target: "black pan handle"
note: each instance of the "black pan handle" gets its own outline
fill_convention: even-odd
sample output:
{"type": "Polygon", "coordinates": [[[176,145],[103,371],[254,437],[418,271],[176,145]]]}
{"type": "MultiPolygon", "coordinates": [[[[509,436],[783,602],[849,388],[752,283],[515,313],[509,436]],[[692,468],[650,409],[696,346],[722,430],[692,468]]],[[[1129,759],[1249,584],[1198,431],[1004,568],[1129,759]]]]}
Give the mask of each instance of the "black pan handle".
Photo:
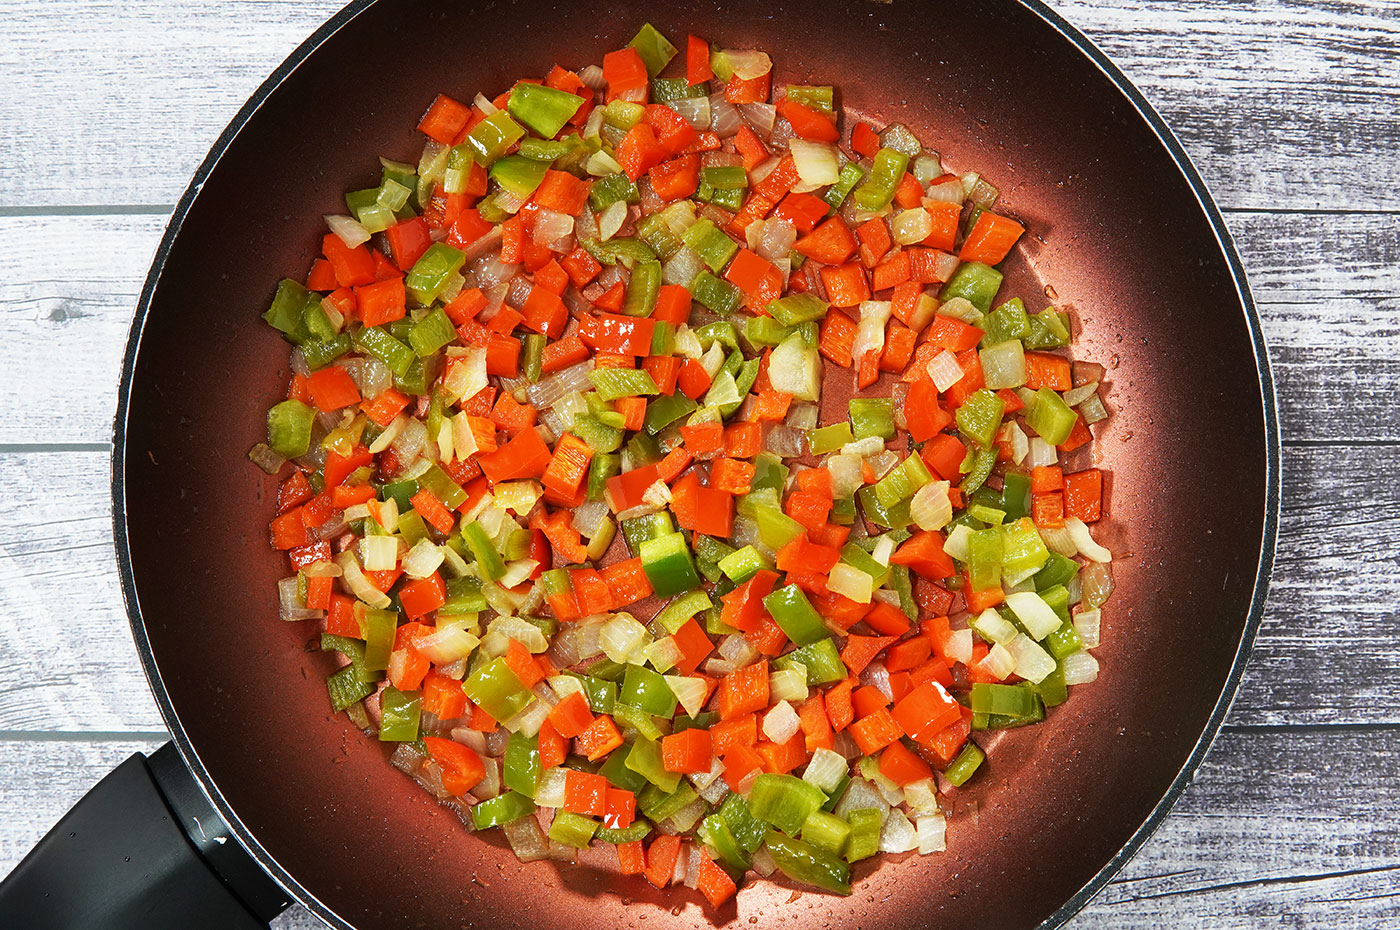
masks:
{"type": "Polygon", "coordinates": [[[208,800],[170,742],[148,757],[136,753],[101,780],[51,830],[0,885],[0,924],[37,930],[266,930],[269,921],[289,905],[289,898],[235,839],[208,800]]]}

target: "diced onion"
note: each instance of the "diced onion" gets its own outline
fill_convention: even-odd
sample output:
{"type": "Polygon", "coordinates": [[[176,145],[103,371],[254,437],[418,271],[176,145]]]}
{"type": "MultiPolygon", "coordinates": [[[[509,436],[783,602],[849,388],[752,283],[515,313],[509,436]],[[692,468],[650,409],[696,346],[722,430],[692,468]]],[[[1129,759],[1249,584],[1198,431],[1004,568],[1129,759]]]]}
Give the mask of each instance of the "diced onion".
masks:
{"type": "Polygon", "coordinates": [[[672,669],[683,657],[682,651],[673,636],[665,636],[652,642],[641,651],[641,655],[658,671],[663,673],[672,669]]]}
{"type": "Polygon", "coordinates": [[[774,705],[763,718],[762,728],[766,737],[773,742],[779,744],[787,743],[800,729],[800,721],[799,716],[788,701],[784,700],[774,705]]]}
{"type": "Polygon", "coordinates": [[[336,235],[346,247],[352,249],[368,241],[371,237],[371,233],[358,221],[348,216],[342,215],[325,215],[325,220],[332,233],[336,235]]]}
{"type": "Polygon", "coordinates": [[[1088,528],[1081,520],[1075,517],[1065,517],[1065,527],[1069,532],[1074,541],[1079,553],[1092,561],[1104,563],[1111,561],[1111,552],[1093,540],[1088,528]]]}
{"type": "Polygon", "coordinates": [[[1072,619],[1074,628],[1084,649],[1090,649],[1098,647],[1101,641],[1101,612],[1097,609],[1086,609],[1075,613],[1072,619]]]}
{"type": "Polygon", "coordinates": [[[985,347],[979,353],[986,387],[991,390],[996,390],[1019,387],[1025,384],[1027,373],[1023,347],[1020,339],[1010,339],[1003,342],[985,347]]]}
{"type": "Polygon", "coordinates": [[[711,124],[710,129],[722,138],[730,137],[736,134],[742,126],[742,116],[737,106],[727,101],[723,91],[708,96],[711,110],[711,124]]]}
{"type": "MultiPolygon", "coordinates": [[[[705,681],[699,678],[687,676],[666,675],[664,679],[671,691],[688,715],[695,716],[701,711],[708,691],[705,681]]],[[[666,637],[673,642],[672,637],[666,637]]]]}
{"type": "Polygon", "coordinates": [[[1006,644],[1000,642],[993,645],[986,655],[981,661],[980,668],[999,680],[1004,680],[1016,671],[1016,657],[1008,648],[1006,644]]]}
{"type": "Polygon", "coordinates": [[[620,229],[628,214],[628,207],[625,201],[620,200],[609,205],[599,217],[599,233],[602,240],[606,241],[613,237],[620,229]]]}
{"type": "Polygon", "coordinates": [[[774,104],[766,103],[745,103],[739,105],[741,114],[760,138],[766,141],[771,137],[776,120],[776,108],[774,104]]]}
{"type": "Polygon", "coordinates": [[[903,785],[904,802],[911,812],[918,814],[935,814],[940,812],[937,796],[937,788],[934,779],[930,777],[903,785]]]}
{"type": "Polygon", "coordinates": [[[562,396],[586,389],[593,390],[589,375],[594,363],[591,358],[542,378],[539,382],[526,388],[529,401],[538,408],[549,406],[562,396]]]}
{"type": "Polygon", "coordinates": [[[533,236],[536,244],[548,247],[570,235],[574,229],[574,219],[571,215],[548,209],[541,209],[536,212],[535,226],[533,236]]]}
{"type": "Polygon", "coordinates": [[[916,829],[903,812],[896,809],[889,812],[883,825],[880,838],[880,851],[887,853],[900,853],[909,851],[919,847],[916,829]]]}
{"type": "Polygon", "coordinates": [[[1031,638],[1022,633],[1005,646],[1015,659],[1015,673],[1026,680],[1038,684],[1057,669],[1057,665],[1053,657],[1031,638]]]}
{"type": "Polygon", "coordinates": [[[780,424],[771,428],[764,440],[764,448],[768,451],[784,458],[798,457],[806,454],[807,430],[780,424]]]}
{"type": "Polygon", "coordinates": [[[565,786],[568,770],[561,766],[555,766],[546,770],[540,775],[534,799],[537,806],[559,808],[565,804],[565,786]]]}
{"type": "Polygon", "coordinates": [[[683,118],[696,130],[703,131],[711,128],[712,111],[709,97],[699,97],[697,98],[683,98],[671,101],[666,104],[683,118]]]}
{"type": "Polygon", "coordinates": [[[360,558],[365,571],[392,571],[397,567],[398,557],[398,539],[391,536],[366,536],[359,541],[360,558]]]}
{"type": "Polygon", "coordinates": [[[1111,566],[1106,562],[1093,562],[1084,568],[1079,577],[1082,588],[1084,604],[1090,608],[1097,608],[1107,601],[1114,587],[1111,566]]]}
{"type": "Polygon", "coordinates": [[[727,60],[734,77],[746,81],[756,79],[770,72],[773,66],[771,58],[767,53],[756,50],[740,50],[726,49],[722,53],[727,60]]]}
{"type": "Polygon", "coordinates": [[[297,595],[298,580],[295,575],[278,581],[279,607],[279,614],[282,620],[293,621],[309,619],[317,619],[325,615],[323,611],[306,608],[303,602],[297,595]]]}
{"type": "Polygon", "coordinates": [[[435,664],[445,665],[458,660],[467,658],[480,644],[480,638],[459,626],[448,626],[422,637],[414,642],[414,649],[435,664]]]}
{"type": "Polygon", "coordinates": [[[854,810],[878,810],[884,815],[890,808],[880,791],[868,781],[862,778],[852,778],[846,790],[834,810],[835,815],[844,819],[854,810]]]}
{"type": "Polygon", "coordinates": [[[799,333],[793,333],[775,348],[769,358],[768,376],[773,389],[790,393],[798,400],[815,402],[819,399],[821,386],[822,368],[820,357],[816,349],[808,346],[799,333]]]}
{"type": "Polygon", "coordinates": [[[1039,640],[1058,629],[1062,625],[1059,617],[1046,601],[1036,592],[1024,592],[1007,595],[1006,603],[1034,639],[1039,640]]]}
{"type": "Polygon", "coordinates": [[[828,456],[824,464],[826,469],[831,475],[834,498],[849,498],[862,483],[862,460],[860,455],[841,453],[828,456]]]}
{"type": "Polygon", "coordinates": [[[823,747],[816,750],[802,775],[802,779],[829,794],[837,788],[847,773],[849,765],[846,759],[832,750],[823,747]]]}
{"type": "Polygon", "coordinates": [[[1029,450],[1025,464],[1029,468],[1053,465],[1058,462],[1058,453],[1055,446],[1047,442],[1039,436],[1030,437],[1029,450]]]}
{"type": "Polygon", "coordinates": [[[749,225],[751,230],[756,226],[760,227],[756,250],[760,257],[773,261],[788,257],[791,253],[797,237],[796,229],[792,223],[783,219],[770,219],[749,225]]]}
{"type": "Polygon", "coordinates": [[[1095,393],[1078,405],[1078,409],[1086,424],[1092,424],[1100,422],[1108,418],[1109,413],[1102,399],[1099,394],[1095,393]]]}
{"type": "Polygon", "coordinates": [[[892,301],[863,301],[860,306],[860,318],[853,344],[852,357],[857,361],[863,358],[868,351],[879,350],[884,346],[885,326],[892,313],[892,301]]]}
{"type": "Polygon", "coordinates": [[[939,391],[945,391],[962,379],[964,373],[954,354],[950,351],[945,349],[929,361],[926,367],[927,372],[939,391]]]}
{"type": "Polygon", "coordinates": [[[950,482],[940,480],[927,483],[916,492],[910,503],[910,515],[919,528],[926,531],[942,530],[952,519],[952,504],[949,496],[950,482]]]}
{"type": "Polygon", "coordinates": [[[521,711],[507,721],[503,721],[501,725],[513,733],[518,733],[526,737],[532,737],[537,734],[551,710],[553,706],[541,700],[534,700],[521,711]]]}
{"type": "Polygon", "coordinates": [[[805,667],[801,667],[799,662],[799,667],[790,669],[780,669],[770,673],[770,700],[781,701],[804,701],[808,696],[807,677],[805,667]]]}
{"type": "Polygon", "coordinates": [[[912,159],[920,155],[923,151],[922,144],[914,133],[907,127],[899,123],[893,123],[884,129],[879,136],[881,146],[904,154],[912,159]]]}
{"type": "Polygon", "coordinates": [[[1007,620],[994,608],[987,608],[971,621],[971,629],[987,642],[997,644],[1010,642],[1020,633],[1013,623],[1007,620]]]}
{"type": "Polygon", "coordinates": [[[1062,667],[1065,681],[1067,685],[1074,685],[1090,683],[1097,679],[1099,670],[1099,664],[1096,658],[1085,651],[1078,651],[1068,656],[1063,660],[1062,667]]]}
{"type": "Polygon", "coordinates": [[[922,207],[916,207],[902,212],[894,218],[892,225],[895,241],[901,245],[912,245],[920,243],[933,232],[932,218],[928,211],[922,207]]]}
{"type": "Polygon", "coordinates": [[[790,144],[790,151],[798,174],[803,183],[810,186],[820,186],[834,184],[839,178],[839,165],[835,146],[826,143],[794,138],[790,144]]]}
{"type": "Polygon", "coordinates": [[[605,654],[614,662],[625,663],[651,640],[646,628],[629,614],[619,613],[612,616],[604,625],[599,634],[599,643],[605,654]]]}
{"type": "Polygon", "coordinates": [[[523,862],[528,862],[546,859],[549,855],[549,843],[535,817],[523,817],[502,825],[502,829],[518,859],[523,862]]]}
{"type": "Polygon", "coordinates": [[[488,631],[499,633],[524,645],[529,652],[536,654],[545,652],[548,647],[548,642],[541,629],[523,618],[506,615],[498,617],[489,624],[488,631]]]}
{"type": "Polygon", "coordinates": [[[740,633],[733,633],[721,640],[717,650],[718,654],[736,668],[743,667],[753,663],[758,659],[759,654],[756,648],[740,633]]]}
{"type": "Polygon", "coordinates": [[[971,662],[973,642],[971,629],[952,630],[944,642],[944,651],[948,658],[966,664],[971,662]]]}
{"type": "Polygon", "coordinates": [[[828,588],[831,592],[842,595],[857,603],[867,604],[871,602],[873,591],[873,578],[862,570],[843,562],[839,562],[830,569],[828,577],[828,588]]]}
{"type": "Polygon", "coordinates": [[[421,579],[433,574],[443,562],[444,557],[440,549],[431,540],[424,538],[417,542],[403,559],[402,566],[404,573],[409,577],[415,579],[421,579]]]}
{"type": "Polygon", "coordinates": [[[486,366],[486,350],[482,347],[471,347],[464,350],[458,355],[449,354],[446,373],[443,382],[443,387],[456,398],[465,400],[474,396],[489,384],[486,366]]]}
{"type": "Polygon", "coordinates": [[[925,855],[946,850],[946,819],[937,813],[918,817],[916,823],[918,849],[920,853],[925,855]]]}
{"type": "Polygon", "coordinates": [[[336,561],[341,567],[346,584],[357,598],[375,609],[387,609],[392,602],[389,597],[372,584],[364,575],[352,549],[348,549],[338,555],[336,561]]]}
{"type": "Polygon", "coordinates": [[[968,548],[971,531],[966,525],[958,525],[950,532],[944,544],[944,552],[956,560],[964,563],[968,561],[969,552],[968,548]]]}

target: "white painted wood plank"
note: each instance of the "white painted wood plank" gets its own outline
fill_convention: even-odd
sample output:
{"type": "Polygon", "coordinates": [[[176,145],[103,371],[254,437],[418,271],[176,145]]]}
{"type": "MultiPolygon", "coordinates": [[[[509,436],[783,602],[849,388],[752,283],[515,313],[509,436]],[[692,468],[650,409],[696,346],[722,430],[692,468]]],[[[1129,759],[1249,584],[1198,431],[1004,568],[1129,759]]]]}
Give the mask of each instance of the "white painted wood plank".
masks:
{"type": "Polygon", "coordinates": [[[1183,143],[1221,205],[1265,209],[1398,209],[1400,202],[1393,165],[1400,152],[1400,126],[1394,118],[1400,94],[1400,17],[1392,0],[1328,0],[1324,2],[1258,1],[1224,4],[1215,0],[1056,0],[1051,5],[1094,40],[1145,93],[1183,143]]]}
{"type": "MultiPolygon", "coordinates": [[[[1240,724],[1399,724],[1400,651],[1395,648],[1394,604],[1400,603],[1400,574],[1394,570],[1394,554],[1400,547],[1400,489],[1375,477],[1400,471],[1399,445],[1354,447],[1294,447],[1285,456],[1285,498],[1276,578],[1248,674],[1230,719],[1240,724]],[[1348,502],[1339,514],[1336,501],[1348,502]]],[[[159,729],[161,725],[138,665],[120,600],[108,520],[106,457],[97,453],[0,454],[0,641],[16,644],[13,663],[0,664],[0,731],[114,731],[159,729]],[[74,590],[83,590],[82,610],[71,610],[74,590]]]]}
{"type": "MultiPolygon", "coordinates": [[[[1390,925],[1400,903],[1396,881],[1400,865],[1400,734],[1395,729],[1265,730],[1226,730],[1177,808],[1131,864],[1070,926],[1079,930],[1115,930],[1153,925],[1251,929],[1267,922],[1361,930],[1390,925]]],[[[134,751],[152,752],[158,741],[86,742],[0,742],[0,875],[5,874],[89,786],[134,751]]],[[[297,907],[275,922],[279,930],[308,930],[321,924],[297,907]]]]}
{"type": "MultiPolygon", "coordinates": [[[[1400,103],[1400,25],[1388,0],[1341,0],[1320,5],[1274,0],[1248,4],[1223,4],[1209,0],[1067,0],[1056,5],[1134,78],[1177,131],[1222,204],[1230,207],[1372,209],[1400,209],[1391,166],[1400,146],[1393,114],[1400,103]]],[[[173,203],[211,143],[252,91],[295,46],[341,5],[340,0],[234,0],[214,5],[182,0],[158,0],[137,4],[98,0],[4,1],[0,9],[8,40],[0,51],[0,126],[0,207],[76,204],[173,203]]]]}
{"type": "MultiPolygon", "coordinates": [[[[1236,214],[1229,218],[1248,269],[1274,363],[1285,438],[1321,440],[1400,440],[1400,418],[1377,416],[1400,387],[1400,361],[1393,349],[1400,332],[1400,215],[1300,215],[1236,214]]],[[[0,369],[0,390],[12,401],[0,423],[0,444],[109,441],[123,346],[141,284],[165,223],[163,216],[104,215],[33,218],[0,217],[0,329],[7,333],[11,362],[0,369]],[[62,252],[66,271],[56,273],[53,255],[62,252]],[[63,363],[55,364],[53,348],[63,346],[63,363]]],[[[269,269],[268,283],[285,274],[297,275],[300,269],[269,269]]]]}

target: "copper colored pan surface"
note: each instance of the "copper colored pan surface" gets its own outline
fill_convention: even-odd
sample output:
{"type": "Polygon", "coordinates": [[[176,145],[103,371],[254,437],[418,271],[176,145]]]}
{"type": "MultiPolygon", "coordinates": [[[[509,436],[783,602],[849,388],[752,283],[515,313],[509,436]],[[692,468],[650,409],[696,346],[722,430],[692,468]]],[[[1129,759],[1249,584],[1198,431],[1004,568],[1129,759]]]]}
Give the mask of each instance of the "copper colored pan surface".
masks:
{"type": "Polygon", "coordinates": [[[1111,471],[1111,515],[1098,533],[1114,552],[1118,587],[1106,615],[1103,674],[1038,726],[1005,734],[950,825],[947,855],[862,863],[853,897],[800,893],[784,883],[754,880],[714,918],[718,922],[861,927],[1021,928],[1068,918],[1146,836],[1187,781],[1225,712],[1256,624],[1272,550],[1277,494],[1276,430],[1263,347],[1241,272],[1218,215],[1177,145],[1115,69],[1051,13],[1008,0],[973,0],[960,4],[793,2],[703,4],[688,10],[627,0],[611,4],[385,2],[352,6],[295,53],[225,133],[178,209],[143,297],[124,377],[114,487],[124,586],[147,670],[180,749],[240,837],[293,894],[334,925],[373,928],[695,927],[709,919],[693,893],[665,892],[585,866],[521,865],[501,842],[474,836],[384,762],[387,750],[327,713],[324,679],[331,662],[308,648],[308,626],[278,622],[270,592],[285,566],[265,543],[272,485],[244,457],[287,379],[287,346],[259,321],[276,278],[308,268],[328,213],[343,211],[341,192],[377,180],[376,155],[417,160],[413,121],[438,90],[466,99],[552,65],[596,62],[648,19],[674,40],[694,31],[726,46],[765,48],[777,62],[777,80],[836,83],[847,106],[883,122],[904,121],[957,167],[981,169],[1031,231],[1010,264],[1007,293],[1033,298],[1048,285],[1078,312],[1077,356],[1107,365],[1112,420],[1099,433],[1100,464],[1111,471]]]}

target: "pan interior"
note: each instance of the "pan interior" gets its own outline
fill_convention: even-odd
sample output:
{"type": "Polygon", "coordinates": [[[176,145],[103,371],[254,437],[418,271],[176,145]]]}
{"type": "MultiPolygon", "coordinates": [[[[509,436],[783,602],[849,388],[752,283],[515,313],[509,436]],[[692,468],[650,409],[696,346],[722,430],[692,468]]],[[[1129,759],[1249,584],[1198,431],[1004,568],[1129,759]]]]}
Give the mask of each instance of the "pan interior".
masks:
{"type": "Polygon", "coordinates": [[[164,269],[146,304],[135,366],[129,371],[117,490],[125,507],[129,570],[153,679],[171,727],[256,846],[321,916],[359,928],[488,925],[535,930],[575,924],[581,907],[603,925],[661,927],[778,917],[792,925],[1032,927],[1051,916],[1099,872],[1152,814],[1193,752],[1230,677],[1247,623],[1269,510],[1268,432],[1248,314],[1216,233],[1173,156],[1116,85],[1073,41],[1030,8],[1002,0],[968,0],[955,14],[959,34],[981,36],[976,53],[935,23],[936,7],[803,1],[663,7],[626,0],[602,10],[576,4],[412,0],[355,7],[316,51],[285,74],[221,154],[163,250],[164,269]],[[1077,314],[1076,357],[1104,363],[1112,418],[1098,433],[1099,463],[1111,472],[1111,514],[1097,533],[1114,552],[1117,590],[1105,613],[1103,673],[1039,726],[1005,734],[950,825],[948,854],[863,863],[852,898],[801,893],[774,881],[754,881],[717,915],[703,917],[698,898],[615,877],[593,853],[578,867],[519,863],[499,840],[475,837],[383,761],[389,750],[329,714],[323,681],[330,667],[308,625],[278,621],[272,590],[286,563],[266,546],[275,486],[245,459],[288,379],[287,346],[258,319],[278,277],[302,275],[315,255],[326,213],[343,212],[342,193],[378,180],[377,155],[415,161],[421,143],[412,126],[435,94],[497,94],[519,75],[599,61],[648,19],[675,41],[693,32],[725,47],[765,49],[776,60],[775,82],[835,83],[846,106],[883,123],[903,121],[956,168],[981,170],[1030,231],[1008,264],[1007,294],[1039,302],[1047,287],[1077,314]],[[393,60],[393,80],[374,78],[365,64],[393,60]]]}

